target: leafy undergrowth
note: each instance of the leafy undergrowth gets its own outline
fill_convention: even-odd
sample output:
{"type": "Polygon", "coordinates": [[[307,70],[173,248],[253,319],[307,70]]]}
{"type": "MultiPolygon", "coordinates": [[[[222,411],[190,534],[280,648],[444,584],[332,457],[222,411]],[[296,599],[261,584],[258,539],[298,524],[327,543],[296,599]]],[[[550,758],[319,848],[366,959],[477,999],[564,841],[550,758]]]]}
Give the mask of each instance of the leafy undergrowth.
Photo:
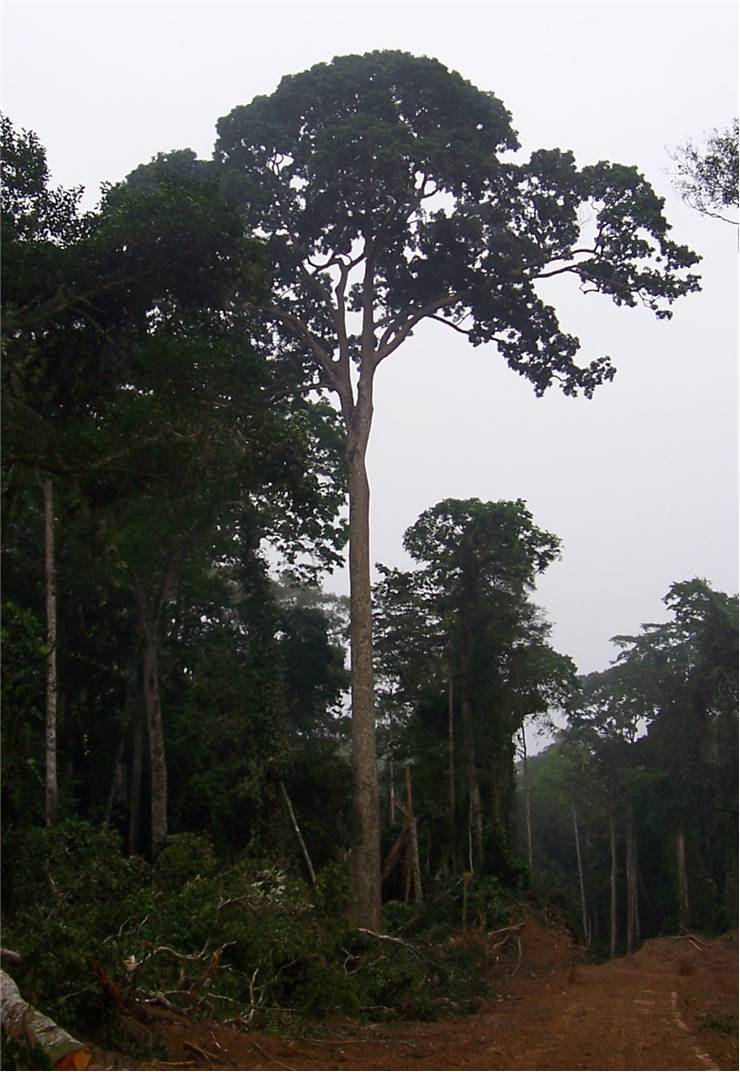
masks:
{"type": "MultiPolygon", "coordinates": [[[[122,1013],[159,1006],[240,1026],[301,1032],[301,1026],[341,1014],[360,1020],[431,1019],[472,1010],[489,993],[486,943],[459,940],[464,893],[460,880],[431,892],[423,914],[400,902],[387,904],[382,933],[351,929],[345,921],[346,891],[343,867],[326,868],[314,889],[276,865],[247,859],[222,868],[205,838],[183,834],[170,838],[154,866],[122,854],[115,835],[83,823],[66,821],[54,830],[34,830],[12,851],[13,912],[5,927],[4,944],[22,953],[22,963],[13,973],[24,997],[73,1032],[115,1049],[125,1041],[121,1036],[122,1013]]],[[[464,900],[469,922],[489,928],[506,924],[509,907],[505,891],[491,878],[472,883],[464,900]]]]}

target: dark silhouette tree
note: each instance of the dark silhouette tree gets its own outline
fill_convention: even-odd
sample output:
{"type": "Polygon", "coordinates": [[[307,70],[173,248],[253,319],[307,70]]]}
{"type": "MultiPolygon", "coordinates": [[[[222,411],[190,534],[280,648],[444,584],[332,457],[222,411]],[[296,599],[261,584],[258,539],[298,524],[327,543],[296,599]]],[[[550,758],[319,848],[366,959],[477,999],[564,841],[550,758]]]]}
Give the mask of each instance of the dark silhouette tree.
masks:
{"type": "Polygon", "coordinates": [[[372,422],[374,377],[380,364],[396,351],[423,320],[436,320],[465,335],[473,345],[493,342],[510,367],[528,379],[540,395],[555,381],[567,395],[590,394],[615,373],[608,357],[577,365],[578,338],[562,331],[555,311],[539,293],[542,280],[570,274],[585,291],[602,293],[619,305],[643,304],[665,318],[674,300],[699,286],[690,270],[699,258],[671,240],[661,201],[635,168],[603,162],[578,170],[571,152],[542,149],[520,164],[505,155],[519,146],[508,112],[494,95],[479,90],[435,60],[389,51],[338,58],[282,80],[276,92],[237,108],[219,121],[215,159],[225,169],[228,194],[242,205],[250,228],[264,239],[273,275],[273,291],[261,309],[271,327],[300,341],[314,364],[318,383],[337,394],[346,429],[349,477],[354,813],[351,883],[354,919],[371,927],[378,925],[380,908],[379,822],[374,714],[369,542],[369,489],[364,459],[372,422]]]}

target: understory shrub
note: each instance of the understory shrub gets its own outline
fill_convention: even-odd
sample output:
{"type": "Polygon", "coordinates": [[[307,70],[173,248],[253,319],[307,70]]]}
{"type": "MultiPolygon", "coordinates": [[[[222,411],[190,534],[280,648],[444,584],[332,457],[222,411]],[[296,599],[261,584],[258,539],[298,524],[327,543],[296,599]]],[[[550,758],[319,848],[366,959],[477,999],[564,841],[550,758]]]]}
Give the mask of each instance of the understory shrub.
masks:
{"type": "MultiPolygon", "coordinates": [[[[470,1007],[486,992],[486,968],[481,944],[454,940],[438,906],[406,933],[415,911],[406,905],[388,904],[382,935],[350,928],[346,922],[346,868],[334,864],[321,873],[315,889],[270,861],[240,860],[221,870],[208,839],[183,833],[168,840],[154,865],[123,855],[115,835],[80,822],[66,822],[53,829],[31,831],[17,857],[18,907],[5,926],[5,943],[20,952],[24,961],[14,973],[23,996],[72,1031],[99,1035],[109,1029],[124,1004],[154,999],[202,1017],[232,1019],[236,1024],[269,1027],[277,1022],[315,1020],[339,1013],[367,1019],[431,1018],[470,1007]]],[[[504,901],[490,878],[470,903],[490,920],[498,919],[504,901]]]]}

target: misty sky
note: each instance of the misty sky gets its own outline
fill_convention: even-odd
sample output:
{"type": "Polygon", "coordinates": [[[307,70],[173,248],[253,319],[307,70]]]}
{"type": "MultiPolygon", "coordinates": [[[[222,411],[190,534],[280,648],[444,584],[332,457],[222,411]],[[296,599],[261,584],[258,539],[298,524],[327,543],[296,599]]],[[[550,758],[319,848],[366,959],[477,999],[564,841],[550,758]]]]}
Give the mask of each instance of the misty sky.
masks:
{"type": "MultiPolygon", "coordinates": [[[[22,3],[5,1],[2,108],[16,126],[35,130],[46,147],[55,183],[86,186],[88,204],[96,203],[101,182],[116,181],[158,152],[188,146],[209,157],[218,117],[276,87],[281,77],[341,54],[391,47],[434,57],[505,102],[526,153],[539,147],[573,148],[580,166],[603,158],[638,166],[664,198],[674,238],[702,253],[703,292],[677,302],[672,322],[658,322],[644,309],[618,309],[602,296],[584,296],[560,280],[544,293],[559,309],[563,328],[581,337],[584,362],[608,352],[618,368],[617,378],[591,401],[562,398],[553,390],[539,400],[490,347],[473,348],[439,323],[426,326],[379,370],[369,465],[373,499],[372,557],[388,565],[407,566],[400,539],[422,510],[445,498],[525,499],[537,524],[561,536],[564,556],[540,581],[536,597],[554,623],[553,643],[584,671],[603,668],[616,653],[608,638],[664,617],[660,601],[671,583],[699,575],[726,592],[737,591],[737,228],[691,212],[670,189],[668,149],[728,123],[737,110],[737,19],[735,3],[241,3],[22,3]]],[[[344,577],[335,577],[330,586],[346,591],[344,577]]]]}

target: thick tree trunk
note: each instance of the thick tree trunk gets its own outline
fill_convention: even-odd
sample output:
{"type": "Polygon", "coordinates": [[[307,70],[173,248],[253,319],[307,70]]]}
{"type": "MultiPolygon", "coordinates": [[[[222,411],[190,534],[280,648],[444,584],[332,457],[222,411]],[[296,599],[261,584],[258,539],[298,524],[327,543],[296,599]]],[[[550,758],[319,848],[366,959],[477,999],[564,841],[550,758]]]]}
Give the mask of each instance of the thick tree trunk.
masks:
{"type": "Polygon", "coordinates": [[[582,923],[584,943],[589,946],[589,926],[587,905],[585,893],[585,887],[580,839],[576,808],[574,802],[572,805],[572,817],[576,854],[579,883],[581,904],[582,923]]]}
{"type": "Polygon", "coordinates": [[[46,476],[41,482],[44,500],[45,566],[47,636],[46,679],[45,760],[45,817],[47,826],[53,825],[57,821],[58,803],[57,750],[57,698],[58,690],[57,667],[57,612],[54,501],[52,480],[46,476]]]}
{"type": "Polygon", "coordinates": [[[617,883],[618,871],[616,823],[614,815],[612,810],[609,819],[610,853],[610,953],[612,958],[616,957],[618,938],[618,903],[617,899],[618,889],[617,883]]]}
{"type": "Polygon", "coordinates": [[[523,780],[524,786],[526,833],[527,837],[527,855],[529,872],[531,877],[533,866],[533,845],[532,838],[531,805],[530,789],[528,771],[528,757],[525,727],[522,726],[521,731],[523,766],[523,780]]]}
{"type": "Polygon", "coordinates": [[[369,538],[369,487],[365,465],[365,451],[369,429],[369,416],[365,434],[348,448],[350,516],[350,582],[353,814],[353,835],[350,874],[350,918],[355,925],[377,930],[380,926],[381,904],[381,876],[379,802],[373,684],[372,619],[369,538]]]}
{"type": "Polygon", "coordinates": [[[626,936],[628,953],[632,953],[638,948],[640,940],[639,910],[637,868],[637,846],[633,812],[631,802],[627,809],[626,840],[626,890],[627,900],[626,911],[627,917],[626,936]]]}
{"type": "Polygon", "coordinates": [[[678,919],[680,927],[689,929],[690,913],[688,878],[686,851],[686,841],[684,829],[681,825],[676,834],[676,862],[678,909],[678,919]]]}
{"type": "Polygon", "coordinates": [[[0,969],[0,1023],[3,1032],[42,1051],[53,1069],[86,1069],[92,1057],[91,1051],[43,1014],[28,1004],[21,996],[14,980],[0,969]]]}
{"type": "Polygon", "coordinates": [[[149,741],[151,812],[151,843],[153,856],[158,852],[167,836],[168,828],[167,812],[168,800],[168,781],[159,685],[158,644],[156,616],[149,611],[148,602],[141,586],[136,588],[141,643],[142,681],[149,741]]]}

